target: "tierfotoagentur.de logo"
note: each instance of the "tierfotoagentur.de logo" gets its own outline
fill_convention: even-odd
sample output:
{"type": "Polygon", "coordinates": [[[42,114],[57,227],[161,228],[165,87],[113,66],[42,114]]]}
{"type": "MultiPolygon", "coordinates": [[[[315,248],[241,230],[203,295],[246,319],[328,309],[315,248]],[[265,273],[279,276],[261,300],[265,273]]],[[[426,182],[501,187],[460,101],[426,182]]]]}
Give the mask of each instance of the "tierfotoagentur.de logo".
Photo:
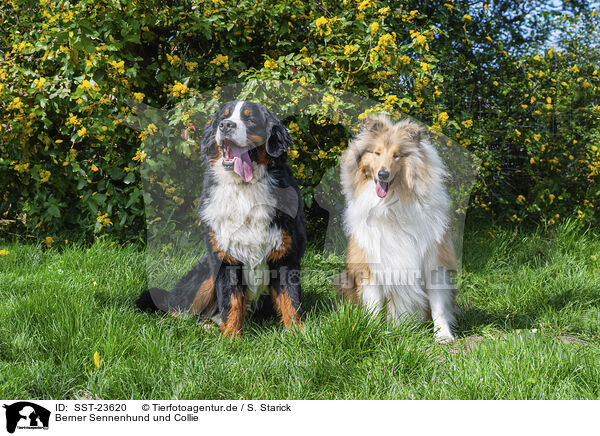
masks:
{"type": "Polygon", "coordinates": [[[23,402],[17,402],[10,405],[4,405],[6,418],[6,429],[10,434],[14,433],[16,429],[25,429],[30,430],[41,429],[48,430],[49,422],[51,412],[43,407],[31,402],[21,401],[23,402]]]}

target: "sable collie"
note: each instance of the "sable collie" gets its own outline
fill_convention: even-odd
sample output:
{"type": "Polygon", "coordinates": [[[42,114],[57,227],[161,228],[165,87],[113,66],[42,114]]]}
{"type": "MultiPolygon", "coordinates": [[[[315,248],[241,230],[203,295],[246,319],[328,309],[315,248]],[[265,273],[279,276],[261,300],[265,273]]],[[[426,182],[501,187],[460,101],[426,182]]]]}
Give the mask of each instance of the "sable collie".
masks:
{"type": "Polygon", "coordinates": [[[450,274],[458,268],[449,230],[449,199],[444,187],[446,172],[444,165],[430,141],[426,129],[413,121],[405,120],[395,123],[385,116],[379,115],[366,119],[358,134],[351,140],[341,159],[341,181],[347,204],[344,216],[345,229],[349,237],[346,259],[346,270],[342,273],[338,290],[342,297],[356,304],[361,303],[371,310],[384,312],[388,320],[399,320],[410,317],[423,320],[433,320],[436,338],[444,343],[454,340],[452,329],[455,318],[455,289],[450,274]]]}

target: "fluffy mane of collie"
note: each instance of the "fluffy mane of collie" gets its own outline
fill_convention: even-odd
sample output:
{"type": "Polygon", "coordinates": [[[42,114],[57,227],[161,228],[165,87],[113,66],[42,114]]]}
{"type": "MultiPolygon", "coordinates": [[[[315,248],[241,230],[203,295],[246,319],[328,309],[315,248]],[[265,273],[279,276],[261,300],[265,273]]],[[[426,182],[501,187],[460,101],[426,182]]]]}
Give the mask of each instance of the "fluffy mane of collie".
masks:
{"type": "Polygon", "coordinates": [[[341,180],[347,203],[344,218],[345,229],[349,237],[345,269],[339,288],[340,295],[355,304],[361,303],[373,311],[384,311],[388,320],[400,320],[408,317],[433,321],[436,339],[445,342],[454,340],[452,328],[455,317],[455,288],[452,283],[451,274],[457,267],[449,229],[449,199],[444,187],[446,172],[443,163],[429,140],[427,129],[409,119],[395,123],[382,114],[367,119],[342,156],[341,161],[341,180]]]}

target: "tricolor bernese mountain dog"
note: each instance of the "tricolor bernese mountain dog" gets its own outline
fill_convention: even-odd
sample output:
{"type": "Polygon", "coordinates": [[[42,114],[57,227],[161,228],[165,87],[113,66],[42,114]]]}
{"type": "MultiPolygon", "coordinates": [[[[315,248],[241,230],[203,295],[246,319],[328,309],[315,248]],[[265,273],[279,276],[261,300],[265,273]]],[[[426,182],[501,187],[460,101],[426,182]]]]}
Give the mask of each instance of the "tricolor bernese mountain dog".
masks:
{"type": "Polygon", "coordinates": [[[204,129],[201,141],[201,149],[204,156],[205,168],[203,188],[198,207],[198,215],[204,230],[204,239],[207,252],[191,270],[179,281],[171,292],[156,288],[143,291],[136,303],[140,310],[175,312],[190,312],[219,323],[223,334],[229,336],[240,334],[245,319],[249,312],[269,313],[275,310],[286,328],[300,325],[303,319],[301,303],[300,260],[305,250],[306,238],[302,201],[296,181],[287,163],[287,148],[293,143],[290,134],[274,114],[262,105],[246,101],[230,101],[220,106],[215,117],[204,129]]]}

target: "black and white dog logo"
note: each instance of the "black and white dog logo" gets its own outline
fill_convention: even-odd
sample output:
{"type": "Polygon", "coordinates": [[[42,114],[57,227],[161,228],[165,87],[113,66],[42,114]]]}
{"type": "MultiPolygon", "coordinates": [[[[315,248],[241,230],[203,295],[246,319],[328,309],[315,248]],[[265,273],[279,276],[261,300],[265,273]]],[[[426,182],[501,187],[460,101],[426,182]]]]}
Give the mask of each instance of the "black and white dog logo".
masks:
{"type": "Polygon", "coordinates": [[[31,402],[17,402],[10,405],[2,405],[6,410],[6,428],[9,433],[14,433],[17,428],[22,429],[48,429],[49,421],[51,412],[43,407],[31,402]]]}

